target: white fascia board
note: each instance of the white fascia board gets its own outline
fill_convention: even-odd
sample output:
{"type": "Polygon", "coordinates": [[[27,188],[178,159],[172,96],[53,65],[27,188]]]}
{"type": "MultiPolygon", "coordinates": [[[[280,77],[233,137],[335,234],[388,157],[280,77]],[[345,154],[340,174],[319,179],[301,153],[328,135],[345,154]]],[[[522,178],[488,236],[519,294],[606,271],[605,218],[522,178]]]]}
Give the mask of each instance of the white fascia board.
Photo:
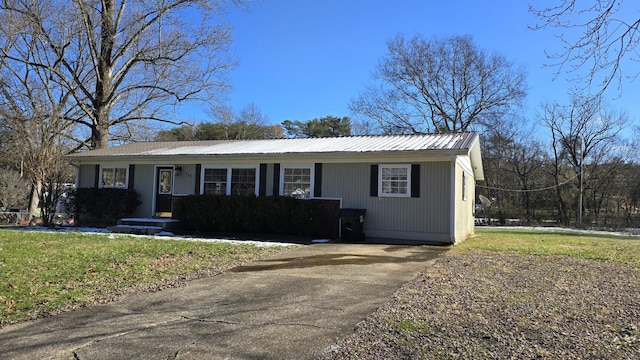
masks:
{"type": "Polygon", "coordinates": [[[475,140],[469,150],[468,155],[471,161],[471,165],[473,169],[474,177],[476,181],[481,181],[485,179],[480,146],[479,137],[476,137],[475,140]]]}
{"type": "Polygon", "coordinates": [[[476,174],[473,170],[471,160],[469,156],[458,156],[456,160],[456,164],[462,168],[463,170],[469,174],[476,174]]]}

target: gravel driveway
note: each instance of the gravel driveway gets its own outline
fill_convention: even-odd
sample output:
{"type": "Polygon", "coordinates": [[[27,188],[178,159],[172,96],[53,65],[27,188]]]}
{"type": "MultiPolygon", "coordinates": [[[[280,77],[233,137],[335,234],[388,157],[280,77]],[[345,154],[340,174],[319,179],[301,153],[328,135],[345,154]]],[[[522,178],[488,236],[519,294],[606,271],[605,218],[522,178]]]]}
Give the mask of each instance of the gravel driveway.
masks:
{"type": "Polygon", "coordinates": [[[326,350],[320,359],[489,359],[640,359],[640,272],[631,267],[602,261],[555,256],[537,256],[484,252],[462,254],[448,253],[415,279],[398,290],[387,304],[380,308],[357,326],[354,333],[326,350]]]}

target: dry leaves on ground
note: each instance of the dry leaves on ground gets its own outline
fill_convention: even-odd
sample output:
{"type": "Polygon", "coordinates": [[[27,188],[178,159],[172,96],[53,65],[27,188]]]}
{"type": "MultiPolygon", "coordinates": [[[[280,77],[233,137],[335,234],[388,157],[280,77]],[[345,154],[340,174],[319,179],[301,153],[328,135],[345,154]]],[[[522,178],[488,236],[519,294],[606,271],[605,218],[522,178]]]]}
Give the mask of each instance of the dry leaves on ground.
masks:
{"type": "Polygon", "coordinates": [[[354,333],[326,350],[321,359],[485,359],[489,358],[510,359],[640,359],[640,272],[631,267],[597,260],[589,260],[560,256],[519,255],[488,252],[475,252],[464,254],[447,254],[415,279],[401,288],[388,303],[358,325],[354,333]]]}

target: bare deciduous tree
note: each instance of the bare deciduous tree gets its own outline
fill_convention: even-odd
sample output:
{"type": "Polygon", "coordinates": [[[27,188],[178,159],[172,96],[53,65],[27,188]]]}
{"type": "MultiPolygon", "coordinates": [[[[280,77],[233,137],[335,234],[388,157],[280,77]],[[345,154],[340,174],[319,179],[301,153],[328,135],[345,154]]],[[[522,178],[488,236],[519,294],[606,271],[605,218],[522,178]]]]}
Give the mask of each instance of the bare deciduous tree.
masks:
{"type": "MultiPolygon", "coordinates": [[[[609,162],[610,158],[601,156],[605,154],[613,154],[616,148],[621,143],[619,135],[628,125],[628,120],[625,114],[607,110],[602,103],[601,97],[587,97],[573,94],[571,105],[563,106],[556,103],[544,105],[540,118],[542,122],[551,132],[551,147],[555,163],[553,176],[555,181],[559,215],[564,223],[569,223],[567,197],[560,185],[571,178],[578,178],[576,183],[580,187],[578,193],[578,200],[582,197],[583,189],[580,183],[592,181],[590,177],[596,174],[596,170],[604,161],[609,162]]],[[[577,201],[576,214],[581,213],[581,200],[577,201]]]]}
{"type": "MultiPolygon", "coordinates": [[[[632,61],[638,61],[636,49],[640,41],[640,18],[636,1],[604,0],[578,1],[574,0],[560,0],[555,7],[540,8],[530,5],[530,12],[537,16],[542,22],[533,29],[556,28],[560,30],[558,36],[564,49],[557,53],[547,54],[558,67],[557,75],[564,70],[574,73],[579,80],[585,80],[588,88],[594,84],[597,88],[597,93],[601,93],[609,87],[612,82],[623,80],[623,59],[628,58],[632,61]]],[[[627,76],[635,79],[637,72],[627,76]]]]}
{"type": "Polygon", "coordinates": [[[27,206],[28,198],[30,189],[29,182],[23,177],[21,175],[19,171],[9,168],[2,167],[0,170],[0,208],[6,208],[10,206],[13,206],[22,208],[27,206]]]}
{"type": "Polygon", "coordinates": [[[65,165],[62,159],[63,154],[68,152],[69,146],[68,140],[71,135],[74,123],[81,115],[77,107],[72,104],[74,93],[68,84],[61,84],[54,80],[56,69],[37,65],[49,60],[50,54],[41,51],[40,40],[25,28],[21,32],[16,28],[14,33],[2,33],[4,42],[0,44],[0,51],[6,54],[10,52],[30,61],[26,62],[5,61],[4,57],[0,58],[0,128],[5,136],[2,146],[6,161],[21,173],[31,184],[31,201],[28,209],[32,215],[36,215],[42,193],[42,188],[53,173],[61,172],[65,165]]]}
{"type": "Polygon", "coordinates": [[[460,131],[478,129],[515,113],[526,95],[525,72],[500,55],[488,53],[477,47],[470,36],[457,36],[427,41],[421,34],[406,40],[401,34],[387,43],[388,53],[379,63],[373,75],[375,82],[350,103],[350,109],[354,112],[376,120],[385,133],[414,133],[460,131]]]}
{"type": "Polygon", "coordinates": [[[71,94],[74,103],[82,114],[73,120],[85,128],[81,142],[93,148],[108,147],[109,133],[115,126],[131,126],[139,121],[151,120],[173,122],[166,110],[184,101],[191,100],[209,101],[226,88],[225,71],[235,63],[223,54],[231,40],[229,27],[218,21],[218,15],[226,4],[226,0],[155,0],[142,2],[126,0],[19,1],[3,0],[0,4],[0,36],[4,43],[8,37],[15,41],[12,47],[4,47],[0,55],[4,62],[15,67],[24,66],[44,68],[49,71],[50,79],[71,94]],[[38,58],[28,57],[23,49],[34,45],[38,58]]]}

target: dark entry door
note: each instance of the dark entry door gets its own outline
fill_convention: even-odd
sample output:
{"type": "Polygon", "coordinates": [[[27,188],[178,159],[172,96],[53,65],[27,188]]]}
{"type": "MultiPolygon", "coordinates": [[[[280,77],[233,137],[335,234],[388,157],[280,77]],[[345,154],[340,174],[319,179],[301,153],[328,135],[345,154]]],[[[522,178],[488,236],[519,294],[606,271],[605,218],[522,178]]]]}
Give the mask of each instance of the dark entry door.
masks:
{"type": "Polygon", "coordinates": [[[162,217],[171,217],[172,207],[173,179],[173,167],[158,167],[156,177],[156,195],[155,216],[162,217]]]}

